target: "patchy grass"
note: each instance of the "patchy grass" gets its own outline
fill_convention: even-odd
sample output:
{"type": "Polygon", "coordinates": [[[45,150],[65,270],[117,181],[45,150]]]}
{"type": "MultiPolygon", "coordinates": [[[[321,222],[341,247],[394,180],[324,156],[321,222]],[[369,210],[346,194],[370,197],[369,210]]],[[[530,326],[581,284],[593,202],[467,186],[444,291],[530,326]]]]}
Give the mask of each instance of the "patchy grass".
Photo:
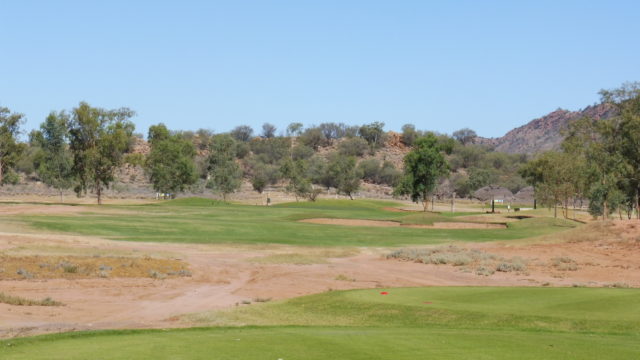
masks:
{"type": "Polygon", "coordinates": [[[62,306],[63,304],[48,297],[44,299],[40,300],[36,300],[28,299],[16,296],[13,296],[0,292],[0,303],[11,305],[22,306],[62,306]]]}
{"type": "Polygon", "coordinates": [[[68,279],[118,277],[149,277],[156,278],[184,276],[190,276],[187,266],[183,261],[171,259],[160,259],[149,257],[134,258],[124,257],[44,256],[14,256],[0,255],[0,280],[68,278],[68,279]]]}
{"type": "Polygon", "coordinates": [[[304,250],[306,249],[299,249],[304,252],[295,252],[281,253],[257,257],[249,259],[250,262],[262,264],[288,264],[301,265],[322,264],[327,263],[329,258],[340,258],[353,256],[360,252],[356,249],[345,248],[339,249],[322,249],[318,250],[314,249],[304,250]]]}
{"type": "Polygon", "coordinates": [[[98,358],[103,359],[209,359],[213,358],[247,360],[270,359],[353,359],[357,360],[380,359],[410,360],[427,358],[446,359],[636,359],[640,353],[640,291],[631,289],[583,288],[516,288],[433,287],[429,288],[386,289],[387,295],[381,295],[380,290],[336,291],[277,302],[241,306],[229,311],[209,313],[209,320],[225,325],[253,325],[238,327],[224,327],[160,330],[122,330],[58,334],[0,341],[0,356],[3,360],[74,359],[98,358]]]}

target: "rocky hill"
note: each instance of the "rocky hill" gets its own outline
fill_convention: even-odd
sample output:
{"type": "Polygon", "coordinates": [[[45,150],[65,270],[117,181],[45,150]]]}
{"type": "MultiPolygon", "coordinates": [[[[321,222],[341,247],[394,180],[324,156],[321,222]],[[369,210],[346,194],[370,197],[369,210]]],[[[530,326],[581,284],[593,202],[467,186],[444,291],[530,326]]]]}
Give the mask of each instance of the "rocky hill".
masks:
{"type": "Polygon", "coordinates": [[[600,104],[587,107],[578,111],[571,111],[559,109],[548,114],[540,118],[535,119],[520,127],[513,129],[503,136],[498,138],[484,138],[480,137],[476,139],[477,143],[489,145],[499,152],[532,154],[544,151],[556,149],[559,147],[563,139],[562,130],[566,129],[569,123],[572,121],[586,116],[598,119],[605,119],[611,117],[615,111],[610,105],[604,104],[600,104]]]}

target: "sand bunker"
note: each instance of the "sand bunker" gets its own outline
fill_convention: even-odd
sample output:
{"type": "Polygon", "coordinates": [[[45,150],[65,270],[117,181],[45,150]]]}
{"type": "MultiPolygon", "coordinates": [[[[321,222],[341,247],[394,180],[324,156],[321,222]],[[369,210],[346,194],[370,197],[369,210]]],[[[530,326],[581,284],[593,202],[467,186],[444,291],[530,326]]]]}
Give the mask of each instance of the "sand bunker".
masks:
{"type": "Polygon", "coordinates": [[[352,219],[326,218],[313,218],[309,219],[300,220],[300,222],[329,225],[356,226],[379,227],[394,227],[413,228],[436,229],[503,229],[507,228],[506,224],[496,223],[482,223],[460,222],[435,222],[431,225],[405,224],[396,221],[374,220],[352,219]]]}

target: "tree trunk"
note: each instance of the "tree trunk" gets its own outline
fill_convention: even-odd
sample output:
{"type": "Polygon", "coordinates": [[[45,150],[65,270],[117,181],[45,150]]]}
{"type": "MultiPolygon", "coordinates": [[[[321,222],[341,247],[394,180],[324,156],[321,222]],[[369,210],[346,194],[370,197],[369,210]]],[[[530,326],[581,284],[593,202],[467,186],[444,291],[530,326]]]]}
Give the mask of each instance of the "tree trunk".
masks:
{"type": "Polygon", "coordinates": [[[557,201],[554,201],[554,218],[557,218],[557,201]]]}
{"type": "Polygon", "coordinates": [[[63,190],[61,189],[59,189],[60,201],[62,204],[63,202],[63,190]]]}
{"type": "Polygon", "coordinates": [[[638,189],[636,189],[635,203],[635,207],[637,219],[639,219],[640,221],[640,195],[638,189]]]}
{"type": "Polygon", "coordinates": [[[101,186],[99,182],[97,182],[96,186],[96,190],[98,205],[102,205],[102,191],[101,186]]]}
{"type": "Polygon", "coordinates": [[[3,163],[0,157],[0,186],[2,185],[3,181],[3,163]]]}

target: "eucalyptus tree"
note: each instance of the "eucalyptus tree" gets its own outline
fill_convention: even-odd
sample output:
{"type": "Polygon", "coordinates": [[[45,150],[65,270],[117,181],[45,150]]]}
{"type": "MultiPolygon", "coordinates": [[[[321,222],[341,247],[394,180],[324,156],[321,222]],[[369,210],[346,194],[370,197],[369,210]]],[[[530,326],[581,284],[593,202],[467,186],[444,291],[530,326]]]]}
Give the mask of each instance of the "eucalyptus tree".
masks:
{"type": "Polygon", "coordinates": [[[229,135],[226,134],[214,135],[211,142],[210,153],[208,160],[208,173],[209,179],[206,186],[213,190],[220,193],[225,201],[228,194],[232,193],[238,189],[241,185],[242,173],[239,166],[236,161],[235,154],[236,147],[234,139],[229,135]]]}
{"type": "Polygon", "coordinates": [[[434,191],[439,179],[449,173],[449,169],[448,164],[443,154],[444,150],[437,137],[433,133],[429,133],[425,136],[420,138],[415,141],[411,151],[404,158],[404,177],[395,189],[395,193],[399,195],[409,195],[414,202],[422,202],[425,213],[427,211],[429,199],[434,191]]]}
{"type": "Polygon", "coordinates": [[[24,145],[18,142],[17,138],[20,132],[20,126],[23,122],[24,118],[23,114],[12,112],[7,107],[0,107],[0,186],[5,183],[7,173],[16,162],[25,149],[24,145]]]}
{"type": "Polygon", "coordinates": [[[67,126],[69,120],[69,116],[65,111],[59,112],[51,112],[40,126],[39,130],[32,132],[31,137],[31,142],[38,146],[39,149],[34,159],[34,166],[39,178],[46,184],[59,192],[60,201],[63,202],[63,191],[72,187],[74,180],[74,176],[72,171],[73,165],[73,158],[69,146],[69,132],[67,126]]]}
{"type": "Polygon", "coordinates": [[[196,154],[196,150],[194,144],[190,141],[184,138],[179,134],[173,134],[168,130],[164,124],[150,126],[148,138],[151,145],[151,150],[146,160],[146,170],[155,190],[161,193],[170,193],[174,198],[176,193],[184,191],[187,186],[194,184],[197,180],[197,172],[194,159],[196,154]]]}
{"type": "Polygon", "coordinates": [[[114,181],[114,171],[123,164],[124,154],[129,148],[132,135],[135,127],[129,119],[134,116],[135,112],[127,108],[109,109],[94,107],[85,102],[81,102],[76,108],[72,109],[68,125],[70,140],[70,148],[73,155],[73,162],[72,173],[78,179],[78,184],[74,189],[78,196],[86,194],[88,189],[96,193],[98,204],[102,204],[103,191],[114,181]]]}

